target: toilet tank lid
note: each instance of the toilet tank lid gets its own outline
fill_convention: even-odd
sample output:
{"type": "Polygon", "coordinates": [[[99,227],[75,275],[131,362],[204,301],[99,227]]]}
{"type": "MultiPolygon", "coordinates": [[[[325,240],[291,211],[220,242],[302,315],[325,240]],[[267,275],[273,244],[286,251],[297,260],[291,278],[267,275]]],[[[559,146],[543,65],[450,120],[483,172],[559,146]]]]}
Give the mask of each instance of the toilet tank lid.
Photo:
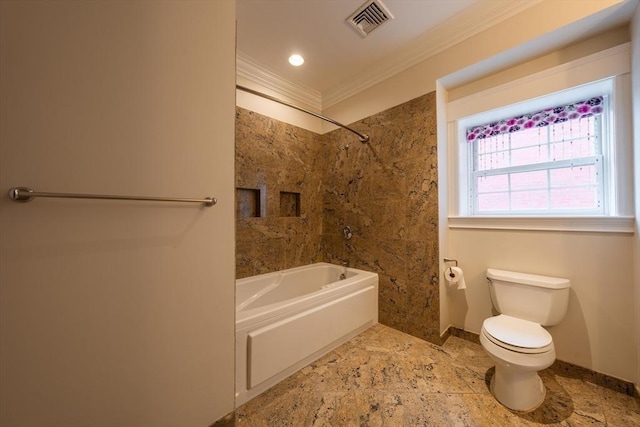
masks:
{"type": "Polygon", "coordinates": [[[524,284],[548,288],[551,289],[562,289],[570,287],[571,284],[569,279],[538,275],[494,269],[487,269],[487,278],[491,280],[498,280],[508,282],[524,284]]]}

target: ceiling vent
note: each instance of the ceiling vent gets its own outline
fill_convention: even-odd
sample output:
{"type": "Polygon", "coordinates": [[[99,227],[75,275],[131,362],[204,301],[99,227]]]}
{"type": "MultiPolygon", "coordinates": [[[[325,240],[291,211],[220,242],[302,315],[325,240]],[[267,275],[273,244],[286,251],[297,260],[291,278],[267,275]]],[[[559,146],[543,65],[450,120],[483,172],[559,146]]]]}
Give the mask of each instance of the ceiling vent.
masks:
{"type": "Polygon", "coordinates": [[[381,0],[370,0],[363,5],[346,20],[361,36],[366,37],[374,30],[386,22],[394,18],[387,8],[382,2],[381,0]]]}

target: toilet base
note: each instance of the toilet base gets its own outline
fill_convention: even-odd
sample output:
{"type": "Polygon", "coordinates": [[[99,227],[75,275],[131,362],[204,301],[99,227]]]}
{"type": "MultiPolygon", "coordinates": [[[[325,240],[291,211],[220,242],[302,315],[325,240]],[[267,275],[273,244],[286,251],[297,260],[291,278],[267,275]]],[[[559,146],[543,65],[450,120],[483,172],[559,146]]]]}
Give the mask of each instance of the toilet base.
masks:
{"type": "Polygon", "coordinates": [[[498,401],[508,408],[516,411],[525,412],[533,411],[543,403],[546,393],[546,389],[536,370],[521,370],[515,369],[502,365],[496,364],[495,368],[495,372],[491,381],[490,388],[492,393],[498,401]]]}

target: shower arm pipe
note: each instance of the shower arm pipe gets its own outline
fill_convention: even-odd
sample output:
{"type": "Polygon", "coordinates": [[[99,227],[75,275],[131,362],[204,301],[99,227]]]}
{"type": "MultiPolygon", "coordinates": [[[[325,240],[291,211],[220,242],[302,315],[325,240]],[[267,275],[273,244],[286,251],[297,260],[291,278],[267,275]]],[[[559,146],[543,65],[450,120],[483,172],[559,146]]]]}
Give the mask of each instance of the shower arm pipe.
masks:
{"type": "Polygon", "coordinates": [[[254,90],[240,85],[236,85],[237,89],[272,101],[311,115],[345,129],[357,135],[362,143],[367,143],[370,139],[368,135],[359,132],[343,124],[325,116],[319,114],[300,107],[294,105],[271,96],[254,90]]]}

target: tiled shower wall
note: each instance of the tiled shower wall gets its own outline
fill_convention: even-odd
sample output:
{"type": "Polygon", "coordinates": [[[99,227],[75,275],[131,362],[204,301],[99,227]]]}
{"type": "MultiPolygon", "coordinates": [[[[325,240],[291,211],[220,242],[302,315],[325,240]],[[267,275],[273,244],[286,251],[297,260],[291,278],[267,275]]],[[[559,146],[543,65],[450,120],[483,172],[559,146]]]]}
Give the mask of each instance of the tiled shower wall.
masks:
{"type": "Polygon", "coordinates": [[[350,125],[371,136],[371,143],[363,144],[350,132],[340,129],[322,136],[238,108],[236,131],[236,185],[241,188],[266,188],[266,218],[237,218],[237,275],[243,277],[323,260],[334,263],[348,261],[351,266],[377,272],[380,278],[379,315],[381,323],[435,343],[439,343],[438,234],[436,130],[435,93],[431,93],[350,125]],[[278,191],[296,191],[301,190],[301,218],[279,218],[274,214],[277,204],[270,195],[278,191]],[[353,230],[353,237],[345,241],[341,230],[348,225],[353,230]]]}
{"type": "Polygon", "coordinates": [[[435,343],[440,343],[439,328],[437,168],[435,93],[431,93],[354,123],[352,127],[368,134],[371,140],[369,144],[363,144],[346,130],[337,130],[323,136],[327,139],[323,226],[323,252],[327,261],[348,260],[352,266],[378,273],[380,281],[379,296],[379,319],[381,323],[435,343]],[[340,234],[342,225],[349,225],[353,231],[353,237],[346,241],[340,234]]]}
{"type": "Polygon", "coordinates": [[[242,207],[236,208],[236,277],[240,278],[322,261],[320,249],[322,221],[322,193],[323,187],[322,174],[321,135],[281,122],[241,108],[236,108],[236,160],[235,164],[236,188],[236,200],[241,200],[242,196],[238,191],[254,190],[260,199],[257,203],[259,216],[248,216],[242,207]]]}

